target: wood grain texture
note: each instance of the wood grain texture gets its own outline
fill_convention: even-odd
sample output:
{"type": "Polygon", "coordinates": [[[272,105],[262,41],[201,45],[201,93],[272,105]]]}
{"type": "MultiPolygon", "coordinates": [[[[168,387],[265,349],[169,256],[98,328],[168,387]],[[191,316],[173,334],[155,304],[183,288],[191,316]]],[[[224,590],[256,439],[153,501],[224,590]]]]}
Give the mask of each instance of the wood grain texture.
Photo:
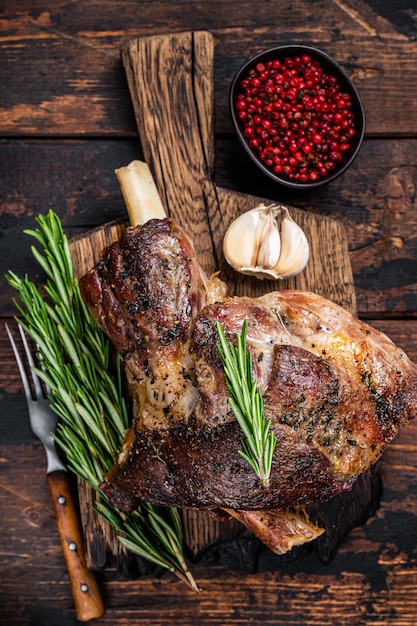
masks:
{"type": "Polygon", "coordinates": [[[4,136],[53,134],[63,136],[104,135],[136,135],[126,85],[120,69],[119,47],[127,41],[148,35],[191,30],[210,30],[216,39],[216,73],[215,92],[217,133],[232,131],[227,105],[227,94],[233,75],[247,58],[278,43],[310,43],[333,55],[354,78],[364,102],[367,115],[368,135],[415,135],[417,112],[415,107],[398,107],[405,93],[413,94],[417,82],[415,25],[415,14],[410,6],[386,8],[387,2],[355,0],[325,0],[318,5],[310,0],[293,0],[289,2],[256,2],[241,0],[238,11],[233,2],[218,0],[167,2],[119,2],[116,9],[112,3],[85,3],[80,0],[58,1],[36,0],[29,6],[17,0],[9,0],[3,10],[4,19],[0,21],[1,52],[0,79],[2,87],[0,127],[4,136]],[[9,70],[19,66],[19,75],[9,70]]]}
{"type": "MultiPolygon", "coordinates": [[[[71,238],[114,220],[124,221],[126,211],[112,170],[143,156],[119,47],[138,37],[205,29],[214,36],[214,181],[217,188],[281,201],[306,212],[334,218],[345,228],[352,265],[359,315],[387,334],[417,362],[417,251],[415,247],[417,123],[415,102],[417,26],[415,0],[300,0],[284,1],[162,0],[86,2],[79,0],[9,0],[0,7],[0,200],[0,317],[3,322],[13,316],[12,293],[2,277],[8,268],[31,275],[38,284],[44,280],[30,257],[30,239],[21,232],[34,226],[35,214],[56,208],[71,238]],[[233,76],[242,63],[253,54],[279,42],[314,44],[333,55],[355,80],[367,112],[366,140],[353,167],[340,179],[314,192],[298,193],[278,187],[252,166],[233,134],[226,96],[233,76]]],[[[270,624],[276,626],[415,626],[417,609],[417,557],[416,548],[417,508],[417,425],[411,423],[394,441],[379,464],[384,486],[380,507],[374,516],[349,534],[330,563],[323,563],[314,552],[284,563],[263,550],[255,564],[231,559],[232,552],[223,548],[192,567],[202,589],[200,594],[191,593],[170,575],[149,574],[137,562],[97,572],[107,611],[96,623],[111,626],[133,624],[211,625],[270,624]]],[[[77,621],[45,478],[44,452],[31,433],[20,380],[2,322],[0,326],[0,406],[0,623],[15,626],[74,626],[77,621]]],[[[106,558],[97,544],[96,558],[106,558]]]]}
{"type": "MultiPolygon", "coordinates": [[[[376,623],[386,626],[414,626],[416,605],[417,561],[415,549],[417,466],[413,458],[413,442],[417,434],[416,424],[402,432],[384,457],[381,468],[386,486],[379,511],[367,524],[352,531],[331,563],[323,564],[314,553],[305,554],[301,560],[284,562],[273,555],[263,556],[256,571],[251,573],[225,563],[215,564],[203,563],[193,566],[193,572],[203,590],[198,594],[189,591],[168,573],[156,579],[154,575],[142,575],[136,580],[129,580],[113,569],[100,574],[99,579],[107,611],[97,623],[111,626],[138,623],[194,626],[197,618],[204,624],[228,626],[232,624],[260,624],[304,626],[365,625],[376,623]]],[[[0,445],[2,465],[0,500],[1,519],[8,527],[7,542],[2,538],[2,566],[0,570],[0,614],[4,624],[19,625],[75,624],[69,587],[44,478],[44,458],[41,446],[35,442],[18,445],[0,445]]]]}
{"type": "Polygon", "coordinates": [[[88,568],[84,551],[84,539],[78,517],[78,512],[74,503],[68,477],[66,472],[57,471],[48,474],[47,479],[56,519],[59,534],[66,565],[77,618],[80,622],[86,622],[100,618],[104,612],[104,606],[95,576],[88,568]]]}
{"type": "MultiPolygon", "coordinates": [[[[279,187],[255,169],[236,140],[216,136],[214,178],[216,187],[285,203],[313,214],[330,217],[342,224],[346,231],[359,315],[371,319],[392,315],[414,315],[417,310],[417,275],[415,268],[417,249],[416,203],[417,171],[415,165],[407,165],[407,160],[417,154],[417,139],[390,139],[365,142],[355,163],[341,178],[314,192],[296,192],[279,187]]],[[[0,315],[11,315],[13,309],[11,301],[12,293],[6,284],[4,274],[9,268],[20,273],[27,271],[38,280],[37,269],[30,253],[31,239],[22,233],[24,228],[33,228],[35,216],[52,208],[60,215],[67,233],[72,236],[116,219],[124,220],[125,207],[113,170],[135,158],[144,158],[139,141],[85,139],[76,142],[65,140],[8,141],[0,144],[2,159],[2,199],[0,229],[2,236],[2,253],[0,257],[0,290],[4,296],[0,301],[0,315]]],[[[223,262],[217,239],[214,243],[219,264],[223,262]]],[[[223,231],[219,228],[214,235],[218,238],[223,231]]]]}
{"type": "Polygon", "coordinates": [[[178,218],[189,228],[202,265],[210,275],[217,268],[210,233],[210,211],[221,214],[211,177],[214,145],[213,110],[213,38],[208,32],[178,34],[142,38],[128,43],[121,49],[144,156],[152,172],[167,215],[178,218]]]}

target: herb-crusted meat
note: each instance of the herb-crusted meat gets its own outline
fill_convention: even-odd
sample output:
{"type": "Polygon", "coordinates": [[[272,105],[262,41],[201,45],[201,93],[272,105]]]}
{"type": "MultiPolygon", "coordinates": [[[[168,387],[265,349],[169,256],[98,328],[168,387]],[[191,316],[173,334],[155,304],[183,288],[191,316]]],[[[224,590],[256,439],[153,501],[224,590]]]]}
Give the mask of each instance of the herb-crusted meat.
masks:
{"type": "Polygon", "coordinates": [[[81,291],[87,306],[123,356],[133,402],[134,419],[123,449],[101,488],[118,508],[131,511],[143,499],[157,504],[215,510],[221,508],[235,512],[273,510],[319,502],[350,488],[356,477],[374,463],[401,427],[417,415],[417,367],[386,336],[365,324],[340,307],[318,295],[300,291],[276,291],[257,298],[224,296],[213,301],[211,286],[197,262],[191,241],[174,220],[166,219],[148,221],[144,226],[128,229],[118,242],[106,248],[98,265],[80,280],[81,291]],[[239,455],[242,434],[230,408],[217,343],[216,321],[220,322],[231,342],[241,330],[244,319],[248,320],[247,341],[253,356],[254,373],[264,398],[265,413],[278,440],[273,460],[269,488],[265,488],[248,463],[239,455]]]}

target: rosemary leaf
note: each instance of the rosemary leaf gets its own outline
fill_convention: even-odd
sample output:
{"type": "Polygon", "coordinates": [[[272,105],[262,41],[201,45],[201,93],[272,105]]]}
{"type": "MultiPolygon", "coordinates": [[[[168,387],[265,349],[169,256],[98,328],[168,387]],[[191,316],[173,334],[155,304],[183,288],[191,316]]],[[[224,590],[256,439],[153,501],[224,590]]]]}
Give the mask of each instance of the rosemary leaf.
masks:
{"type": "MultiPolygon", "coordinates": [[[[116,410],[115,406],[108,397],[108,396],[100,391],[98,391],[99,396],[102,402],[107,414],[117,429],[118,433],[124,432],[127,427],[120,412],[116,410]]],[[[120,435],[117,442],[115,442],[115,447],[118,448],[120,447],[120,435]]]]}
{"type": "Polygon", "coordinates": [[[42,255],[40,253],[36,247],[32,245],[31,250],[32,254],[37,262],[45,273],[49,278],[53,279],[53,274],[51,269],[48,263],[46,258],[42,255]]]}
{"type": "Polygon", "coordinates": [[[47,248],[47,241],[42,232],[37,229],[36,230],[30,229],[26,229],[22,232],[33,237],[40,243],[42,248],[45,249],[47,248]]]}
{"type": "MultiPolygon", "coordinates": [[[[26,276],[21,278],[11,271],[5,276],[8,282],[16,291],[19,297],[14,302],[21,317],[18,321],[37,345],[42,368],[37,368],[37,373],[50,389],[51,406],[59,417],[56,439],[66,456],[68,467],[96,490],[111,467],[123,441],[130,418],[123,396],[120,357],[116,358],[115,375],[110,364],[111,345],[109,340],[91,317],[80,295],[78,283],[75,279],[69,244],[58,217],[52,210],[46,216],[37,216],[38,229],[24,231],[34,237],[43,250],[43,255],[34,245],[31,251],[48,278],[44,288],[46,298],[42,297],[39,290],[26,276]]],[[[144,558],[170,571],[197,591],[197,586],[186,565],[182,550],[182,531],[178,511],[169,508],[164,519],[153,505],[145,503],[132,513],[124,514],[115,509],[102,494],[97,504],[101,515],[119,532],[119,540],[129,549],[144,558]]]]}
{"type": "Polygon", "coordinates": [[[62,325],[58,325],[58,331],[64,348],[70,360],[71,360],[75,367],[80,369],[80,374],[82,377],[82,370],[80,361],[78,351],[72,340],[72,339],[66,329],[62,325]]]}
{"type": "Polygon", "coordinates": [[[229,394],[229,404],[244,435],[242,442],[243,450],[239,450],[239,454],[247,461],[261,480],[264,486],[268,488],[272,464],[272,460],[277,441],[276,437],[270,430],[270,421],[265,418],[263,399],[256,380],[253,375],[251,352],[247,350],[247,330],[248,322],[245,318],[241,333],[237,338],[237,347],[227,340],[221,324],[217,321],[217,331],[219,339],[218,350],[224,369],[225,381],[229,394]]]}

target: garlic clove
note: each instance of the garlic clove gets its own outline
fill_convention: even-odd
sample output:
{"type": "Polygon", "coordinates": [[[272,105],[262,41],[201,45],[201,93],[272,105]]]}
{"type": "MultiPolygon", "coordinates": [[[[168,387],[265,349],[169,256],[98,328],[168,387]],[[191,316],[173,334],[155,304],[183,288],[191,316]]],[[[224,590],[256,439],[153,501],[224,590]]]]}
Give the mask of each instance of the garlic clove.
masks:
{"type": "Polygon", "coordinates": [[[230,265],[237,270],[242,266],[252,267],[256,265],[259,246],[265,219],[263,215],[258,211],[249,211],[239,216],[229,227],[224,237],[223,246],[226,258],[230,265]]]}
{"type": "Polygon", "coordinates": [[[274,266],[273,271],[282,277],[290,278],[304,270],[309,259],[309,244],[306,236],[304,232],[294,221],[290,216],[287,209],[287,212],[281,223],[281,252],[278,263],[274,266]]]}
{"type": "Polygon", "coordinates": [[[262,232],[256,261],[258,266],[268,270],[273,269],[277,264],[279,260],[281,252],[281,237],[276,218],[272,210],[270,210],[266,215],[265,225],[262,232]]]}
{"type": "Polygon", "coordinates": [[[281,205],[267,205],[261,204],[239,216],[229,227],[224,237],[223,246],[224,255],[229,264],[237,271],[243,274],[271,280],[294,276],[304,269],[309,259],[309,244],[304,232],[292,219],[287,208],[281,205]]]}

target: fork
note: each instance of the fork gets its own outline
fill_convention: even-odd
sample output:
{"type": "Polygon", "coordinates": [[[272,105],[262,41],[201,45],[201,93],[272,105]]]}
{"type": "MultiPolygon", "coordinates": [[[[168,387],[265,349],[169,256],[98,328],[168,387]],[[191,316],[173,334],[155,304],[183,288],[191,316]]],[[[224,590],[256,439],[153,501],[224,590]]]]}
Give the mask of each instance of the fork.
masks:
{"type": "MultiPolygon", "coordinates": [[[[58,418],[55,412],[50,408],[49,401],[44,394],[41,382],[34,369],[35,363],[23,327],[18,323],[18,328],[27,366],[21,356],[15,340],[9,326],[5,324],[6,329],[18,367],[23,386],[28,408],[31,428],[34,433],[44,445],[47,459],[47,479],[52,500],[59,534],[68,574],[78,620],[85,622],[103,616],[104,608],[97,582],[93,574],[87,567],[83,545],[83,538],[75,504],[72,496],[66,467],[58,455],[53,434],[56,428],[58,418]],[[27,370],[30,372],[33,386],[33,394],[27,370]]],[[[51,391],[46,389],[47,394],[51,391]]]]}

